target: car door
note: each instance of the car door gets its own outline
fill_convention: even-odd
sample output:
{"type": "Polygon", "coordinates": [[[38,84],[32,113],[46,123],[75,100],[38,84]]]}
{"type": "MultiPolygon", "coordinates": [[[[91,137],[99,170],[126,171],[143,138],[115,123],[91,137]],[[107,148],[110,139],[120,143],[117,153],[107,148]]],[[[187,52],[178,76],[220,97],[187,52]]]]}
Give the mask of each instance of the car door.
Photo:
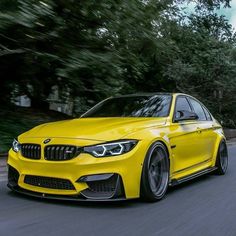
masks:
{"type": "Polygon", "coordinates": [[[178,95],[176,99],[175,106],[173,121],[172,126],[172,131],[170,135],[170,142],[172,150],[173,164],[173,175],[178,174],[183,174],[187,172],[191,173],[191,169],[195,169],[193,168],[200,165],[204,160],[202,154],[202,149],[205,144],[201,141],[201,133],[199,129],[199,120],[188,120],[176,122],[175,123],[174,118],[178,111],[184,110],[193,112],[193,110],[186,96],[182,95],[178,95]]]}
{"type": "Polygon", "coordinates": [[[212,118],[210,114],[206,108],[198,101],[191,97],[187,98],[191,105],[193,110],[198,116],[198,123],[197,127],[199,134],[200,141],[200,145],[201,149],[198,151],[200,151],[200,155],[203,157],[203,161],[209,161],[211,160],[213,156],[214,146],[217,138],[217,134],[214,131],[214,127],[212,118]]]}

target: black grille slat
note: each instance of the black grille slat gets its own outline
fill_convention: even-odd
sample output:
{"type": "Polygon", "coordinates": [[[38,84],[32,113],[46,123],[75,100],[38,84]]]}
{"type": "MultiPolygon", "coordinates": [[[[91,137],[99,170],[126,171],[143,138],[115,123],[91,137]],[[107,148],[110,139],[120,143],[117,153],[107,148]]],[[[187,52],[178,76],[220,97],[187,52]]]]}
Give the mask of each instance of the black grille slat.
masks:
{"type": "Polygon", "coordinates": [[[44,152],[44,156],[46,160],[53,161],[61,161],[70,160],[74,158],[79,155],[80,151],[80,150],[77,146],[67,145],[49,145],[45,147],[44,152]]]}
{"type": "Polygon", "coordinates": [[[25,153],[21,153],[26,157],[28,157],[28,150],[27,145],[25,145],[24,152],[25,153]]]}
{"type": "Polygon", "coordinates": [[[54,160],[55,158],[55,150],[54,152],[55,148],[54,146],[53,146],[50,151],[50,155],[54,160]]]}
{"type": "Polygon", "coordinates": [[[46,154],[43,155],[47,156],[50,156],[50,149],[44,149],[46,150],[46,154]]]}
{"type": "Polygon", "coordinates": [[[34,146],[30,145],[29,148],[29,156],[32,160],[33,152],[32,154],[33,150],[32,147],[34,146]]]}
{"type": "Polygon", "coordinates": [[[37,144],[21,144],[21,153],[23,157],[31,159],[40,159],[41,157],[41,146],[37,144]]]}
{"type": "Polygon", "coordinates": [[[60,148],[58,145],[55,149],[55,158],[59,158],[57,159],[60,160],[60,156],[59,152],[60,148]]]}
{"type": "Polygon", "coordinates": [[[68,190],[75,190],[75,188],[71,182],[70,180],[58,178],[51,177],[37,176],[30,175],[26,175],[24,179],[24,183],[31,185],[40,187],[53,189],[68,190]]]}
{"type": "Polygon", "coordinates": [[[24,153],[22,153],[23,156],[28,157],[28,150],[27,145],[24,145],[24,153]]]}
{"type": "Polygon", "coordinates": [[[60,150],[59,159],[62,160],[64,159],[64,154],[65,146],[62,146],[60,150]]]}
{"type": "Polygon", "coordinates": [[[34,146],[32,150],[33,152],[33,156],[36,156],[37,155],[36,148],[38,148],[34,146]]]}

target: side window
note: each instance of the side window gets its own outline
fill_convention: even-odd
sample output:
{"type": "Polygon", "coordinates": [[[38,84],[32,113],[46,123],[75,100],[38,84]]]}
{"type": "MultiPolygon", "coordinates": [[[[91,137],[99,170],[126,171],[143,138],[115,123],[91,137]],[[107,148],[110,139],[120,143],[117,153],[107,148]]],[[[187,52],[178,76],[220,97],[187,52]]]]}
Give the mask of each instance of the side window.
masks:
{"type": "Polygon", "coordinates": [[[189,103],[185,97],[181,96],[182,97],[177,97],[175,112],[182,110],[186,111],[190,111],[191,113],[191,108],[189,104],[189,103]]]}
{"type": "Polygon", "coordinates": [[[191,98],[188,98],[193,108],[195,113],[197,114],[199,118],[198,120],[204,121],[207,120],[206,116],[202,107],[200,103],[199,103],[195,100],[191,98]]]}
{"type": "Polygon", "coordinates": [[[207,109],[203,106],[202,107],[205,113],[207,120],[210,121],[212,120],[212,118],[210,114],[207,109]]]}

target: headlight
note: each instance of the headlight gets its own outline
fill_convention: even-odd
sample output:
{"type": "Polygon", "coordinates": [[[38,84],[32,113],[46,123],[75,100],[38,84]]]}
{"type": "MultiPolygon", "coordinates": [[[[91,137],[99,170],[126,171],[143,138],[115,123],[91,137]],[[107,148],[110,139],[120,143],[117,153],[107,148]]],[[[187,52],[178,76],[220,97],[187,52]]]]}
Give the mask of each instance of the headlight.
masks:
{"type": "Polygon", "coordinates": [[[84,152],[87,153],[88,153],[96,157],[104,157],[121,155],[130,151],[135,147],[138,142],[138,140],[121,140],[113,142],[112,142],[91,146],[84,147],[84,152]]]}
{"type": "Polygon", "coordinates": [[[12,147],[13,151],[18,152],[20,151],[20,144],[17,139],[14,139],[12,145],[12,147]]]}

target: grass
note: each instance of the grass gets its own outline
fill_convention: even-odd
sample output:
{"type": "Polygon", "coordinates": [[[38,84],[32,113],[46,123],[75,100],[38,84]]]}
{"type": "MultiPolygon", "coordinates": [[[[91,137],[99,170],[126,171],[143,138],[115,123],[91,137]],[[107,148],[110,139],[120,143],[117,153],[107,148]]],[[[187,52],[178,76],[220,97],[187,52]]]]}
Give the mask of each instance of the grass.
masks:
{"type": "Polygon", "coordinates": [[[37,125],[48,122],[56,121],[65,119],[69,119],[70,117],[62,113],[57,112],[53,111],[46,111],[46,112],[30,108],[14,107],[13,106],[12,110],[1,110],[0,113],[0,153],[5,153],[10,149],[13,139],[19,135],[20,134],[32,128],[37,125]]]}

